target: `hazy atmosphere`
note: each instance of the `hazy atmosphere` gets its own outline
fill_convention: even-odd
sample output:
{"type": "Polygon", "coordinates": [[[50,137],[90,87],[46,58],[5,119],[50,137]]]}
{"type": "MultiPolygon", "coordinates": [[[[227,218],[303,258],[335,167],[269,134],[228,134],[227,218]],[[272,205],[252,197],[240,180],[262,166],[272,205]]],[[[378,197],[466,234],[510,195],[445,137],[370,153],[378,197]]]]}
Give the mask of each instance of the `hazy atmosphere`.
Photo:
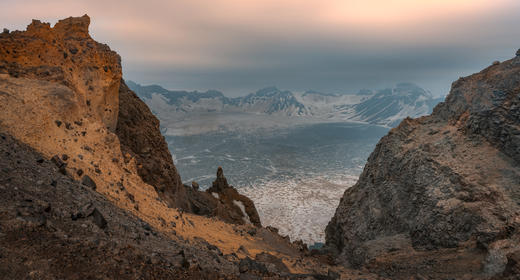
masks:
{"type": "Polygon", "coordinates": [[[497,59],[506,60],[520,44],[520,29],[512,26],[520,26],[520,2],[511,0],[393,1],[338,1],[157,1],[35,1],[1,0],[0,5],[0,25],[11,30],[24,30],[28,19],[34,18],[54,23],[60,18],[88,14],[92,20],[90,31],[94,39],[108,44],[122,56],[125,78],[144,84],[159,84],[172,89],[218,89],[231,96],[243,95],[265,86],[274,86],[295,91],[312,90],[327,92],[355,92],[363,88],[382,88],[401,82],[414,82],[438,96],[446,94],[452,81],[461,76],[476,72],[497,59]]]}

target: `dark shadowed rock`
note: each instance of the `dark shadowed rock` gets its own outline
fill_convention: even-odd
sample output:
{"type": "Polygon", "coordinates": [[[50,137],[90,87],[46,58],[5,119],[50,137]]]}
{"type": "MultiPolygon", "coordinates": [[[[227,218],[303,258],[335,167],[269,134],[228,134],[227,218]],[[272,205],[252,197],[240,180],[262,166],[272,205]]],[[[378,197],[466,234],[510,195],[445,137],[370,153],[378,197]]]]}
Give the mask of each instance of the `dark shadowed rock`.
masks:
{"type": "Polygon", "coordinates": [[[87,175],[84,175],[82,179],[82,184],[94,190],[98,187],[97,186],[95,182],[87,175]]]}
{"type": "Polygon", "coordinates": [[[59,168],[63,167],[66,163],[62,161],[62,160],[58,155],[54,155],[51,159],[52,162],[59,168]]]}
{"type": "Polygon", "coordinates": [[[242,273],[250,273],[262,275],[267,275],[269,272],[265,265],[249,258],[250,257],[245,257],[247,258],[242,259],[239,264],[239,272],[242,273]]]}
{"type": "Polygon", "coordinates": [[[520,274],[520,250],[514,252],[509,254],[507,257],[507,263],[504,272],[504,277],[512,277],[519,276],[520,274]]]}
{"type": "Polygon", "coordinates": [[[133,91],[128,88],[123,80],[119,90],[119,113],[116,132],[120,140],[122,152],[133,156],[142,167],[138,169],[138,173],[144,182],[154,186],[160,197],[164,200],[171,206],[177,207],[189,212],[193,212],[187,198],[185,188],[182,184],[181,179],[174,164],[166,142],[160,132],[159,121],[152,113],[145,103],[140,100],[133,91]]]}
{"type": "Polygon", "coordinates": [[[95,207],[91,214],[92,218],[93,216],[93,221],[99,228],[104,229],[107,227],[107,222],[103,215],[102,216],[101,212],[96,208],[95,207]]]}
{"type": "Polygon", "coordinates": [[[274,273],[278,273],[287,274],[290,272],[286,265],[285,265],[281,259],[273,255],[263,252],[265,253],[258,254],[254,257],[256,261],[264,264],[270,272],[274,273]]]}

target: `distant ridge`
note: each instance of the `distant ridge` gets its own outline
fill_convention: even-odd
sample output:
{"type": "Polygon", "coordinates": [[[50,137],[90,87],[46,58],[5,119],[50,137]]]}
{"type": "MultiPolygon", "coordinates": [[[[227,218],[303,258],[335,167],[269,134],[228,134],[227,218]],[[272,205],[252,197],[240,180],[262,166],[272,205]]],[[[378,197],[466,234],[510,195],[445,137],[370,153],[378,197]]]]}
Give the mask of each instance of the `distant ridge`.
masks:
{"type": "Polygon", "coordinates": [[[395,87],[379,90],[362,90],[358,93],[352,94],[334,94],[311,91],[299,93],[279,89],[273,86],[264,88],[245,96],[232,98],[225,96],[221,91],[209,90],[205,92],[193,91],[174,91],[165,89],[158,85],[143,86],[128,80],[128,86],[144,100],[160,118],[164,114],[183,114],[209,112],[228,113],[236,112],[289,117],[303,117],[318,120],[334,122],[349,121],[363,122],[391,127],[395,126],[403,119],[407,117],[418,117],[431,113],[434,106],[443,100],[443,98],[433,98],[429,92],[412,83],[399,83],[395,87]]]}

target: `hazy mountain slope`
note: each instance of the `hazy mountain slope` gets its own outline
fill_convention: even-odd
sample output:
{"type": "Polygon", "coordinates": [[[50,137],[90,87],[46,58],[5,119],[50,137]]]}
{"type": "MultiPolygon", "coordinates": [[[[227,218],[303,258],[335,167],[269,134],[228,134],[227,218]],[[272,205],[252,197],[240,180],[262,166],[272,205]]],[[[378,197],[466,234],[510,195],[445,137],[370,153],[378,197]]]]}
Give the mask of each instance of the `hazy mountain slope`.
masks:
{"type": "MultiPolygon", "coordinates": [[[[176,119],[182,121],[183,117],[191,120],[197,116],[191,114],[234,114],[238,113],[260,115],[266,116],[267,121],[260,118],[256,122],[268,122],[269,117],[290,117],[279,121],[299,123],[302,119],[311,122],[333,122],[352,121],[389,126],[393,126],[406,117],[417,117],[430,113],[434,105],[438,103],[441,99],[433,99],[430,93],[412,84],[398,84],[395,88],[376,91],[363,91],[357,94],[327,94],[310,91],[302,93],[295,93],[288,91],[282,91],[274,87],[270,87],[262,89],[243,97],[229,98],[216,91],[200,92],[170,91],[156,85],[142,86],[130,81],[129,86],[142,98],[163,121],[163,125],[169,127],[169,120],[176,119]]],[[[224,127],[228,124],[223,122],[224,127]]]]}
{"type": "Polygon", "coordinates": [[[400,83],[394,89],[387,89],[379,91],[374,94],[368,99],[361,102],[353,106],[355,114],[352,118],[356,120],[364,121],[370,123],[387,125],[392,127],[397,125],[403,119],[407,117],[415,118],[421,116],[431,113],[433,106],[437,104],[429,92],[413,84],[400,83]]]}

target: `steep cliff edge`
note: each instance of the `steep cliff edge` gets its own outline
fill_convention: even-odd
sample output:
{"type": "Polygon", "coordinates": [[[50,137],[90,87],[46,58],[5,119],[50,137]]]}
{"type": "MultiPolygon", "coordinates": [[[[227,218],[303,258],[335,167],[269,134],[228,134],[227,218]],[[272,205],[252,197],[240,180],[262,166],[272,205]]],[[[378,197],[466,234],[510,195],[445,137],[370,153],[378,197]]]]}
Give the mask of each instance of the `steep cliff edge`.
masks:
{"type": "Polygon", "coordinates": [[[88,30],[90,18],[86,16],[61,20],[54,27],[34,19],[24,32],[0,33],[0,109],[4,112],[0,118],[0,128],[49,157],[67,155],[62,169],[78,180],[87,176],[95,184],[99,191],[118,198],[121,194],[115,192],[112,186],[138,185],[141,181],[153,187],[159,196],[168,206],[179,208],[187,212],[217,216],[228,222],[243,224],[243,212],[233,204],[225,205],[223,211],[212,211],[221,203],[211,195],[184,186],[174,164],[166,142],[160,132],[158,120],[144,103],[127,87],[122,78],[120,57],[106,45],[98,43],[90,37],[88,30]]]}
{"type": "Polygon", "coordinates": [[[342,261],[354,266],[364,265],[371,266],[376,270],[385,265],[396,265],[390,276],[402,276],[398,270],[411,271],[402,264],[407,261],[417,272],[425,265],[434,276],[444,277],[448,275],[462,277],[465,273],[474,276],[504,276],[518,268],[517,256],[520,248],[520,51],[515,58],[501,63],[495,63],[481,72],[456,81],[444,103],[439,104],[431,115],[415,119],[406,119],[382,138],[369,158],[357,184],[345,192],[335,213],[326,230],[327,245],[338,252],[342,261]]]}
{"type": "Polygon", "coordinates": [[[116,132],[121,144],[121,149],[124,154],[128,154],[135,159],[138,167],[137,171],[143,181],[155,187],[160,196],[171,205],[186,209],[188,205],[182,205],[181,200],[185,200],[184,188],[182,185],[181,179],[175,167],[166,142],[160,132],[159,121],[151,112],[147,106],[129,89],[122,80],[119,90],[119,106],[117,127],[116,132]]]}

